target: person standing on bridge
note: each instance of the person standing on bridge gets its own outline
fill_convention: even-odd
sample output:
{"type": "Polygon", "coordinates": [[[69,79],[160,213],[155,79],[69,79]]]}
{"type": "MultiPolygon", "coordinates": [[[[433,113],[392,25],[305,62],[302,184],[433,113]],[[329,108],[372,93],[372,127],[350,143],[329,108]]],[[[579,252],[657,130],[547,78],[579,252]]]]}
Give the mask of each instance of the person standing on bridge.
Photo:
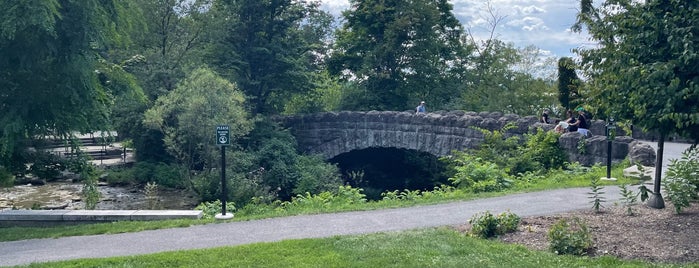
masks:
{"type": "Polygon", "coordinates": [[[421,101],[419,105],[419,106],[416,107],[416,114],[426,113],[425,105],[425,101],[421,101]]]}

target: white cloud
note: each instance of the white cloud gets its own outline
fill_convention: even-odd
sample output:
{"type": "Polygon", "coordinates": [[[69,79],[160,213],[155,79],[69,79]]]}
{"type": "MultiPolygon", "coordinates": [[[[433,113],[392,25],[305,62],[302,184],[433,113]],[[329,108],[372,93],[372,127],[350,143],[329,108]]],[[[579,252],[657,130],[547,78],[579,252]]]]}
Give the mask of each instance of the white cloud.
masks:
{"type": "Polygon", "coordinates": [[[546,10],[543,8],[536,6],[532,5],[530,6],[524,6],[526,7],[519,6],[515,6],[515,9],[519,11],[517,12],[521,14],[528,15],[539,14],[546,13],[546,10]]]}
{"type": "Polygon", "coordinates": [[[545,31],[549,30],[549,29],[541,18],[533,17],[524,17],[524,18],[517,20],[513,20],[506,23],[506,25],[515,27],[519,27],[521,29],[525,31],[531,32],[532,31],[545,31]]]}

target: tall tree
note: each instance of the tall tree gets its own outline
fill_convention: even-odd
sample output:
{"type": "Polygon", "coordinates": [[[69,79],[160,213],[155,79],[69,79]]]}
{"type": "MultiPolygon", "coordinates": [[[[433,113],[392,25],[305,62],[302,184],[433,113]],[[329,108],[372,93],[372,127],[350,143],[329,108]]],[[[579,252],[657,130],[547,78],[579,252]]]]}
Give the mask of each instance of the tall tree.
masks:
{"type": "Polygon", "coordinates": [[[218,163],[217,152],[213,133],[217,125],[224,124],[230,125],[231,143],[235,142],[238,138],[245,135],[250,131],[251,125],[244,107],[244,96],[233,84],[219,76],[210,70],[202,68],[194,71],[172,91],[158,98],[156,104],[145,113],[145,123],[150,127],[161,130],[165,135],[163,140],[169,153],[177,159],[180,164],[190,170],[209,170],[218,163]]]}
{"type": "Polygon", "coordinates": [[[366,104],[365,109],[400,110],[411,108],[421,100],[426,100],[435,107],[448,102],[454,95],[461,73],[461,67],[467,53],[460,40],[463,30],[461,25],[452,12],[452,5],[446,0],[419,0],[413,1],[391,0],[350,0],[351,8],[343,13],[346,22],[338,32],[334,51],[329,62],[329,68],[334,75],[343,75],[345,79],[357,81],[367,94],[366,100],[372,102],[366,104]]]}
{"type": "Polygon", "coordinates": [[[558,62],[558,91],[559,93],[558,98],[562,106],[567,110],[571,109],[571,104],[575,105],[577,103],[576,100],[579,94],[577,89],[580,82],[576,72],[575,71],[575,64],[572,58],[568,57],[561,57],[558,62]]]}
{"type": "Polygon", "coordinates": [[[215,38],[211,53],[211,60],[216,69],[227,78],[236,82],[247,96],[252,109],[255,113],[276,114],[284,109],[284,103],[293,93],[310,91],[313,87],[309,76],[313,70],[309,68],[310,56],[314,50],[314,45],[307,42],[301,29],[311,13],[318,9],[318,3],[295,0],[220,0],[213,8],[220,24],[216,29],[220,31],[215,38]]]}
{"type": "Polygon", "coordinates": [[[139,34],[134,46],[129,50],[121,52],[127,57],[139,57],[140,62],[134,62],[129,66],[131,71],[139,76],[151,99],[155,99],[159,96],[173,90],[179,81],[184,78],[188,69],[197,69],[201,64],[200,57],[206,43],[207,28],[210,24],[210,18],[207,9],[214,0],[135,0],[143,11],[146,29],[139,34]]]}
{"type": "Polygon", "coordinates": [[[616,117],[630,120],[637,126],[660,133],[657,157],[654,192],[649,201],[650,206],[658,208],[665,207],[660,191],[663,148],[664,140],[669,134],[676,133],[692,138],[696,144],[699,140],[699,54],[696,50],[696,44],[699,44],[699,1],[669,0],[651,0],[643,1],[623,0],[605,1],[598,7],[592,6],[592,1],[583,0],[575,30],[579,30],[585,25],[593,39],[599,43],[598,47],[578,51],[582,59],[583,71],[589,76],[592,98],[597,106],[616,117]]]}
{"type": "Polygon", "coordinates": [[[111,87],[105,85],[107,81],[101,81],[99,69],[108,65],[100,64],[109,48],[129,43],[128,31],[133,25],[127,12],[132,6],[130,1],[104,0],[86,0],[82,1],[58,0],[33,1],[29,0],[0,0],[0,106],[0,156],[3,165],[13,165],[18,168],[24,167],[22,163],[11,163],[18,158],[22,147],[28,145],[27,141],[47,135],[65,136],[74,131],[90,131],[107,128],[112,98],[111,87]]]}

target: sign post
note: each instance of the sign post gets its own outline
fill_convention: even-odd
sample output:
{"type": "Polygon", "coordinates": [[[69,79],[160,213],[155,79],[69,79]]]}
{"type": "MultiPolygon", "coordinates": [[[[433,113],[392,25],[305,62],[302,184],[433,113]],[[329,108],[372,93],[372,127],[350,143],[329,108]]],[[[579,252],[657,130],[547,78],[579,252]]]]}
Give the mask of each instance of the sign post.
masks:
{"type": "Polygon", "coordinates": [[[606,125],[605,130],[606,128],[607,144],[607,174],[606,178],[601,178],[604,180],[616,180],[616,178],[612,178],[611,176],[612,154],[612,143],[615,137],[616,133],[616,127],[614,121],[614,119],[610,117],[607,124],[606,125]]]}
{"type": "Polygon", "coordinates": [[[216,145],[220,146],[221,150],[221,195],[220,199],[222,206],[222,213],[215,216],[216,219],[229,219],[233,218],[233,213],[227,215],[226,213],[227,193],[228,195],[226,180],[225,172],[226,168],[226,163],[225,148],[230,145],[230,127],[227,125],[220,125],[216,127],[216,145]]]}

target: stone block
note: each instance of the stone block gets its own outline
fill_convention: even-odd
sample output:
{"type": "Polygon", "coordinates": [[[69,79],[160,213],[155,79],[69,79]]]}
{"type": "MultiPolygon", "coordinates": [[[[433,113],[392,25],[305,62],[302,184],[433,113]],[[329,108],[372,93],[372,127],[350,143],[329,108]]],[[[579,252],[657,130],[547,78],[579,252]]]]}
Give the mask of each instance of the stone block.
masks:
{"type": "Polygon", "coordinates": [[[139,210],[131,213],[131,220],[154,220],[177,219],[199,219],[203,216],[203,212],[198,210],[139,210]]]}
{"type": "Polygon", "coordinates": [[[2,210],[0,213],[0,221],[62,221],[65,214],[69,212],[68,210],[2,210]]]}
{"type": "Polygon", "coordinates": [[[654,167],[650,167],[644,166],[643,168],[643,172],[640,171],[637,165],[634,165],[630,167],[623,170],[623,174],[625,177],[634,178],[641,180],[649,180],[653,178],[655,172],[655,168],[654,167]]]}
{"type": "Polygon", "coordinates": [[[132,214],[136,211],[132,210],[72,210],[62,216],[65,221],[117,221],[130,220],[132,214]]]}

